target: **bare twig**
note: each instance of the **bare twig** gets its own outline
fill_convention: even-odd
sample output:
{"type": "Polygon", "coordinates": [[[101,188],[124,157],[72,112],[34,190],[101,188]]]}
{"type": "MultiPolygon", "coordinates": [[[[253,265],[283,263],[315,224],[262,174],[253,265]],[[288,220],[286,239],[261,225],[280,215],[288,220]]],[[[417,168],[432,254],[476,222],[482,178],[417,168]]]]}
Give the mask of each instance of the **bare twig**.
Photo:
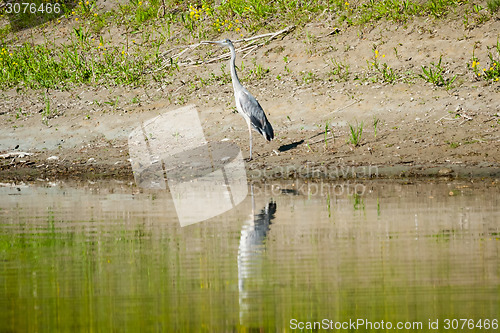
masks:
{"type": "MultiPolygon", "coordinates": [[[[232,42],[235,44],[245,42],[252,42],[236,50],[237,53],[248,51],[243,57],[246,57],[250,53],[263,46],[280,35],[282,35],[291,32],[296,26],[290,26],[277,32],[264,34],[247,38],[239,39],[232,42]],[[256,45],[255,40],[268,37],[270,38],[265,41],[256,45]]],[[[162,54],[162,57],[167,58],[169,61],[164,63],[159,69],[153,70],[156,72],[172,66],[174,59],[180,59],[186,52],[191,51],[204,44],[207,42],[202,42],[193,44],[185,48],[180,52],[172,56],[166,56],[176,49],[174,48],[162,54]]],[[[188,58],[183,61],[181,60],[176,62],[176,66],[188,66],[206,64],[229,58],[231,54],[225,53],[225,54],[203,61],[195,60],[188,58]]]]}
{"type": "Polygon", "coordinates": [[[254,45],[250,50],[250,51],[246,53],[246,54],[241,57],[244,58],[257,48],[260,46],[258,45],[254,45]]]}
{"type": "Polygon", "coordinates": [[[332,136],[325,138],[324,138],[311,142],[308,143],[312,145],[313,144],[314,144],[327,141],[331,139],[334,139],[339,137],[340,136],[335,137],[333,134],[332,136]]]}
{"type": "Polygon", "coordinates": [[[467,121],[471,121],[474,119],[468,115],[464,113],[457,113],[456,116],[457,114],[460,118],[456,118],[452,119],[445,116],[442,117],[435,122],[436,123],[440,122],[443,120],[451,121],[455,121],[461,118],[462,118],[464,119],[460,122],[459,126],[466,122],[467,121]]]}
{"type": "Polygon", "coordinates": [[[234,41],[234,43],[245,42],[251,41],[257,39],[268,37],[270,36],[269,42],[271,40],[282,34],[288,33],[294,30],[295,28],[295,26],[289,26],[289,27],[274,33],[269,33],[251,37],[247,38],[245,38],[234,41]]]}
{"type": "Polygon", "coordinates": [[[446,118],[448,117],[444,116],[442,117],[435,122],[435,123],[442,122],[440,121],[444,119],[445,120],[453,121],[455,119],[446,118]]]}
{"type": "Polygon", "coordinates": [[[361,101],[362,100],[356,100],[351,103],[334,111],[331,113],[335,112],[339,112],[342,111],[347,108],[361,101]]]}

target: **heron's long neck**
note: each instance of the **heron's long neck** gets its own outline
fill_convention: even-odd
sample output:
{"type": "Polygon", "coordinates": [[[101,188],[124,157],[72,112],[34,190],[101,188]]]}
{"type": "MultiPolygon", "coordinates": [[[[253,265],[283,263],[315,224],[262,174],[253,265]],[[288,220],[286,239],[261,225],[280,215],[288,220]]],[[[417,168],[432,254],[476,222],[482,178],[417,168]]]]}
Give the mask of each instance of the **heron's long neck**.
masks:
{"type": "Polygon", "coordinates": [[[231,55],[230,64],[231,75],[232,79],[233,87],[235,90],[236,91],[241,85],[239,81],[235,67],[236,52],[233,46],[230,46],[231,55]]]}

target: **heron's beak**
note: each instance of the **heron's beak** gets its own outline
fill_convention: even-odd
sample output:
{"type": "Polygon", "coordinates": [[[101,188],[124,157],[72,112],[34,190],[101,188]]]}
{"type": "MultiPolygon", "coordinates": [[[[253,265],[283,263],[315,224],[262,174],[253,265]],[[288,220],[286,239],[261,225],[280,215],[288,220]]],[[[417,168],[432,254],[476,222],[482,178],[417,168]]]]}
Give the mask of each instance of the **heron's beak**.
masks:
{"type": "Polygon", "coordinates": [[[203,41],[199,44],[209,44],[218,45],[222,45],[222,43],[221,42],[213,41],[203,41]]]}

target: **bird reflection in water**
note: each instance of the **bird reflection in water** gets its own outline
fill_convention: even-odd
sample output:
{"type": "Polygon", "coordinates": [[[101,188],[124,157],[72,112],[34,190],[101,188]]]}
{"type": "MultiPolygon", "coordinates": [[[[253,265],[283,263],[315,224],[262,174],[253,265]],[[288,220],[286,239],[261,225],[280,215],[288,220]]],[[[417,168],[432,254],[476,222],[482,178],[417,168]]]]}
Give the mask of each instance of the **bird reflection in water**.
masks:
{"type": "Polygon", "coordinates": [[[272,199],[261,209],[260,213],[255,214],[255,205],[253,187],[251,187],[252,209],[252,214],[242,227],[238,255],[238,280],[240,315],[240,324],[245,324],[246,320],[251,318],[253,313],[262,308],[261,300],[262,289],[266,282],[263,277],[262,270],[265,259],[265,243],[267,235],[270,230],[271,222],[275,217],[276,208],[276,204],[272,199]]]}

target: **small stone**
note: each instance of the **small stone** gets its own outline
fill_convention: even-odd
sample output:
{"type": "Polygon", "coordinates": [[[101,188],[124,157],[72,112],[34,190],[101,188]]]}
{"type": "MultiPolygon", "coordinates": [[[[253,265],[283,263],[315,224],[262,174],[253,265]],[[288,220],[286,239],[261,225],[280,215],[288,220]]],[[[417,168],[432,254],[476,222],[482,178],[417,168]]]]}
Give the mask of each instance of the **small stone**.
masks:
{"type": "Polygon", "coordinates": [[[453,173],[453,170],[449,168],[443,168],[438,171],[438,173],[439,175],[444,176],[449,175],[453,173]]]}

